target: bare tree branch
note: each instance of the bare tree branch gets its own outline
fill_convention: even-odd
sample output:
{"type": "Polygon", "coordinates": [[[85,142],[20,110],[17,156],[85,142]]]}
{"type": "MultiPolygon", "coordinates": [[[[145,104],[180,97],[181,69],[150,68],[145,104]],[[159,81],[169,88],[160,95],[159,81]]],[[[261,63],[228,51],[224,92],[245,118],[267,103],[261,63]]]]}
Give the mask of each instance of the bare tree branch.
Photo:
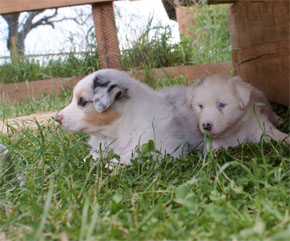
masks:
{"type": "MultiPolygon", "coordinates": [[[[45,16],[38,20],[38,21],[34,23],[33,24],[31,20],[31,28],[35,28],[41,25],[50,25],[53,29],[54,27],[54,22],[56,22],[56,20],[50,20],[57,16],[58,12],[58,8],[57,10],[56,8],[53,14],[49,16],[45,16]]],[[[32,19],[33,21],[33,18],[32,19]]]]}
{"type": "Polygon", "coordinates": [[[87,18],[83,19],[83,16],[69,17],[70,18],[65,17],[58,19],[56,18],[58,14],[58,9],[55,9],[54,12],[48,15],[40,16],[40,14],[43,14],[45,10],[27,12],[27,17],[20,23],[19,21],[20,13],[13,14],[1,15],[8,24],[9,31],[9,35],[7,41],[7,46],[12,56],[12,51],[19,55],[24,55],[24,43],[25,39],[30,31],[40,26],[50,26],[54,28],[56,23],[61,22],[66,20],[70,20],[75,22],[81,25],[85,24],[87,18]],[[39,15],[40,17],[36,22],[35,20],[39,15]]]}

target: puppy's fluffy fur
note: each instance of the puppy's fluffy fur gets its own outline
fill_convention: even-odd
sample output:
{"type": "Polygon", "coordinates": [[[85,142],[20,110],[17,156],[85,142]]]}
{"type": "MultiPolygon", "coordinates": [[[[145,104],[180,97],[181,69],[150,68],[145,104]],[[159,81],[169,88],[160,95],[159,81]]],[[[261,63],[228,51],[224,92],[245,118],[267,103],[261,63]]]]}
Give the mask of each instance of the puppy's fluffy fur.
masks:
{"type": "Polygon", "coordinates": [[[171,154],[175,157],[186,154],[193,149],[198,147],[202,140],[202,136],[199,132],[196,124],[194,120],[195,116],[189,109],[186,99],[186,88],[180,87],[175,87],[166,89],[159,91],[155,91],[123,72],[112,69],[104,69],[96,72],[86,77],[79,82],[74,89],[73,98],[72,102],[57,114],[57,119],[63,128],[67,129],[73,132],[81,132],[89,134],[91,137],[89,143],[93,150],[98,151],[101,143],[104,149],[108,144],[113,151],[120,156],[122,164],[130,164],[130,160],[134,155],[134,151],[137,146],[147,142],[151,139],[155,141],[156,149],[161,150],[163,154],[171,154]]]}
{"type": "MultiPolygon", "coordinates": [[[[221,75],[213,75],[206,78],[199,79],[188,89],[187,94],[188,103],[192,108],[197,118],[200,131],[203,133],[207,130],[207,135],[212,137],[212,147],[215,149],[222,147],[226,148],[235,146],[245,142],[259,142],[262,138],[267,141],[266,135],[277,141],[286,140],[289,144],[290,140],[288,136],[277,129],[273,124],[278,121],[278,116],[275,115],[270,106],[263,93],[252,86],[242,81],[240,77],[232,77],[221,75]],[[254,115],[253,108],[255,108],[256,116],[254,115]],[[263,105],[257,104],[258,103],[263,103],[263,105]]],[[[206,152],[210,145],[206,144],[206,152]]]]}

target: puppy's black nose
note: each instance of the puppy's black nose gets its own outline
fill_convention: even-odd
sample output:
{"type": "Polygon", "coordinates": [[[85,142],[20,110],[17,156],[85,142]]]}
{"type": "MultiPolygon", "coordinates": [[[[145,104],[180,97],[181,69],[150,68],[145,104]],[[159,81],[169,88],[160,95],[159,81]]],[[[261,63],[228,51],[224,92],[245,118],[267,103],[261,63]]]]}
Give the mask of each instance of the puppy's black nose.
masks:
{"type": "Polygon", "coordinates": [[[212,124],[210,123],[204,123],[202,124],[203,130],[211,131],[212,129],[212,124]]]}

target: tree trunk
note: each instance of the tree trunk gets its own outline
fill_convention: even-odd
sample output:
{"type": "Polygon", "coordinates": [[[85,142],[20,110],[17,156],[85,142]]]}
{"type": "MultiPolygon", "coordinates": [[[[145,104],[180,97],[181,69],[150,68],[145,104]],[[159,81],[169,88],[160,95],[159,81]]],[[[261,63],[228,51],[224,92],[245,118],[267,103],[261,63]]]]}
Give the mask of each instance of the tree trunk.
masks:
{"type": "Polygon", "coordinates": [[[7,47],[9,50],[12,61],[16,60],[20,57],[23,57],[25,52],[25,46],[24,42],[26,37],[31,30],[39,26],[44,25],[52,26],[50,27],[54,28],[54,23],[65,20],[64,19],[58,20],[53,19],[57,14],[57,9],[55,9],[54,13],[48,16],[43,16],[39,19],[37,21],[33,21],[35,17],[44,12],[46,10],[35,11],[29,12],[24,22],[19,24],[19,19],[20,13],[1,15],[7,23],[9,32],[7,42],[7,47]]]}
{"type": "Polygon", "coordinates": [[[7,45],[8,50],[9,48],[11,58],[14,59],[18,57],[19,56],[23,56],[24,54],[24,39],[19,36],[18,29],[18,22],[20,14],[21,13],[15,13],[17,14],[13,14],[3,15],[3,17],[6,21],[8,25],[9,35],[8,34],[7,45]]]}

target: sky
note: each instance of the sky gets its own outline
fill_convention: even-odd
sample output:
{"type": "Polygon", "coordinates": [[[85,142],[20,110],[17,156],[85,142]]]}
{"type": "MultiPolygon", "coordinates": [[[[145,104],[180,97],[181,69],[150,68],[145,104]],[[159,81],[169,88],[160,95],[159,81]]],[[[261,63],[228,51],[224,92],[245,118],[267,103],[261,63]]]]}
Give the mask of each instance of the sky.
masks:
{"type": "MultiPolygon", "coordinates": [[[[142,1],[120,1],[114,3],[116,23],[118,30],[118,36],[121,49],[129,47],[127,38],[130,42],[138,37],[148,24],[148,20],[152,18],[152,26],[169,26],[172,30],[174,42],[179,40],[178,24],[174,21],[170,21],[160,0],[144,0],[142,1]]],[[[25,41],[26,50],[25,54],[43,54],[65,52],[73,50],[76,51],[83,51],[82,47],[90,27],[93,26],[93,22],[91,18],[89,18],[84,26],[81,26],[72,21],[64,21],[56,24],[54,29],[49,26],[41,26],[31,31],[28,35],[25,41]]],[[[9,52],[6,46],[6,39],[8,35],[7,24],[0,16],[0,57],[9,56],[9,52]]],[[[74,16],[77,12],[81,11],[87,14],[91,12],[91,7],[86,5],[77,7],[59,9],[58,19],[67,16],[74,16]]],[[[54,11],[52,10],[46,10],[45,15],[54,11]]],[[[25,14],[20,16],[24,18],[25,14]]]]}

